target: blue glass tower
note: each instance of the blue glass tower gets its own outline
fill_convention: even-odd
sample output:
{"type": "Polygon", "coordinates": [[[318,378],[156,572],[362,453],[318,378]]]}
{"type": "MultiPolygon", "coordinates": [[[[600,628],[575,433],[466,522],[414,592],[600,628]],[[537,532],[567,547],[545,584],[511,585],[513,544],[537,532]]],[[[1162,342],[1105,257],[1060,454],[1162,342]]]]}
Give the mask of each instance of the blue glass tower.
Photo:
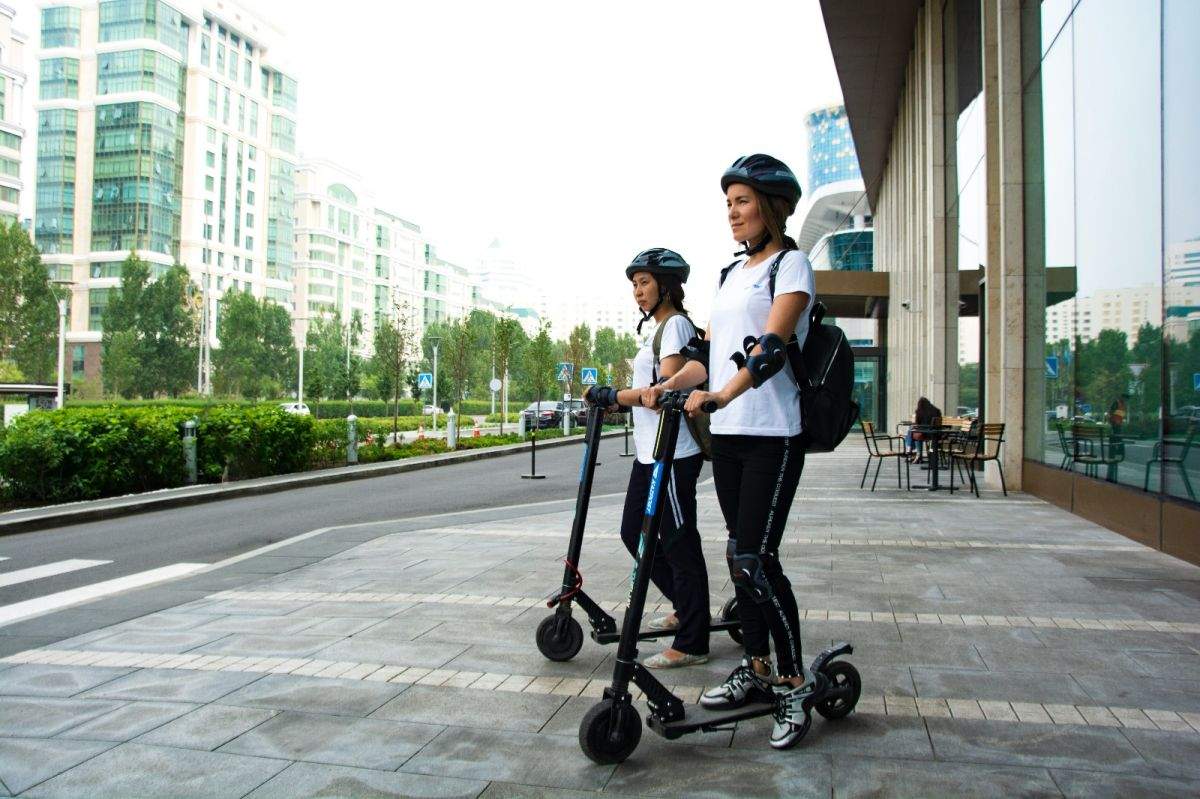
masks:
{"type": "Polygon", "coordinates": [[[861,179],[858,161],[844,106],[838,105],[816,110],[808,114],[806,121],[809,138],[808,188],[811,193],[826,184],[847,180],[861,179]]]}

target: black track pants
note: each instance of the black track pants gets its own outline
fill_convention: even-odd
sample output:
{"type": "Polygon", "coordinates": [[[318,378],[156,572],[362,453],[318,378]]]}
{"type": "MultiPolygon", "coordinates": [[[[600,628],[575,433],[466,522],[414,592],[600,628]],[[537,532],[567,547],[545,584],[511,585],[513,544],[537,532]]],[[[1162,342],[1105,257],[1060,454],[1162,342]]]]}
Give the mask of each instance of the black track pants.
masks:
{"type": "Polygon", "coordinates": [[[736,587],[745,650],[748,656],[765,657],[771,653],[770,640],[774,639],[777,671],[780,677],[799,676],[802,656],[798,610],[790,582],[783,572],[778,557],[779,546],[804,463],[804,453],[799,436],[789,438],[739,435],[713,435],[713,472],[716,492],[729,533],[739,555],[756,555],[760,560],[772,591],[766,601],[759,603],[745,587],[736,587]]]}
{"type": "MultiPolygon", "coordinates": [[[[672,645],[678,651],[695,655],[707,654],[709,650],[710,602],[707,571],[697,525],[696,485],[703,465],[703,455],[697,455],[674,461],[670,478],[661,495],[664,510],[660,537],[651,571],[651,581],[672,604],[680,624],[672,645]]],[[[626,495],[620,536],[629,552],[636,557],[653,465],[634,462],[626,495]]]]}

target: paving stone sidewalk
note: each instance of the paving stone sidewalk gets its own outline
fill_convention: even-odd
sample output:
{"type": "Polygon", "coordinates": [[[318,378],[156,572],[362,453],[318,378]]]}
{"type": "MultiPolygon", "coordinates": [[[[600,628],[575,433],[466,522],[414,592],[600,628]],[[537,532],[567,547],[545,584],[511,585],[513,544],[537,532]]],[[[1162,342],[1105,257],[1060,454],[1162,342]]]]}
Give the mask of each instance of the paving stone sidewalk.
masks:
{"type": "MultiPolygon", "coordinates": [[[[50,797],[569,796],[1200,796],[1200,571],[1023,494],[953,495],[857,488],[865,456],[850,444],[835,454],[810,457],[781,553],[804,615],[802,638],[809,656],[835,639],[851,640],[865,687],[857,712],[839,722],[818,721],[795,750],[777,753],[768,747],[769,719],[744,722],[732,730],[665,741],[648,731],[627,763],[602,768],[584,758],[576,739],[579,721],[610,677],[614,649],[588,641],[572,661],[552,664],[537,653],[533,631],[548,612],[541,600],[558,582],[572,514],[534,506],[421,530],[398,522],[354,529],[352,538],[316,536],[272,553],[306,564],[277,576],[236,585],[214,573],[211,592],[195,601],[0,660],[0,795],[50,797]]],[[[617,536],[621,497],[600,497],[593,502],[581,566],[589,592],[616,613],[628,592],[629,560],[617,536]]],[[[710,480],[700,486],[700,511],[714,608],[732,595],[723,561],[723,525],[710,480]]],[[[724,677],[740,653],[724,635],[713,637],[711,663],[665,673],[664,681],[689,700],[724,677]]],[[[655,594],[647,614],[667,610],[655,594]]],[[[603,468],[629,468],[614,457],[603,468]]]]}

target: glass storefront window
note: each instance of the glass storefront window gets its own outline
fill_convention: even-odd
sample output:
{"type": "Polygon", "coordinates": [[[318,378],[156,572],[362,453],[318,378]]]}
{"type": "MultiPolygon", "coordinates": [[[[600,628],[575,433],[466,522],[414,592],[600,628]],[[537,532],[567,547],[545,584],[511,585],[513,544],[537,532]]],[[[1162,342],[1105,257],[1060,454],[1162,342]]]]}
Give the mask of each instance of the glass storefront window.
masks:
{"type": "Polygon", "coordinates": [[[1184,0],[1130,4],[1112,0],[1027,4],[1024,11],[1023,99],[1026,194],[1025,205],[1027,286],[1027,358],[1037,358],[1040,369],[1026,371],[1026,456],[1099,479],[1194,500],[1200,473],[1200,448],[1192,446],[1200,419],[1200,190],[1194,177],[1200,170],[1195,144],[1200,136],[1200,6],[1184,0]]]}

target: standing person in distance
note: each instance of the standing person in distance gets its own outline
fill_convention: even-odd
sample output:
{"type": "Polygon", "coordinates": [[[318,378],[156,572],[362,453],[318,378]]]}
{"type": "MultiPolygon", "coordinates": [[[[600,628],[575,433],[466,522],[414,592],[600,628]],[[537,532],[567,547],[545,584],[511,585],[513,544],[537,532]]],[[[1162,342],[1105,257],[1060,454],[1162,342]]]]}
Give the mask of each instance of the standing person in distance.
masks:
{"type": "Polygon", "coordinates": [[[739,158],[721,177],[732,237],[743,245],[739,259],[722,273],[706,338],[709,343],[709,365],[692,360],[659,390],[690,388],[709,378],[709,391],[693,391],[685,407],[689,414],[701,413],[705,402],[714,401],[718,409],[711,416],[714,485],[729,534],[726,559],[736,591],[746,657],[722,684],[702,694],[701,704],[713,708],[738,707],[753,701],[775,701],[777,709],[769,744],[786,749],[803,737],[806,705],[811,707],[816,683],[803,664],[798,609],[791,585],[780,564],[778,550],[804,463],[799,392],[786,355],[786,343],[794,335],[802,348],[807,335],[815,282],[809,260],[784,233],[786,219],[794,212],[801,193],[798,181],[786,164],[768,155],[757,154],[739,158]],[[758,342],[742,358],[744,339],[751,336],[758,342]],[[775,674],[769,659],[774,641],[775,674]]]}
{"type": "MultiPolygon", "coordinates": [[[[621,537],[627,549],[636,558],[653,466],[658,424],[657,395],[648,390],[656,383],[676,373],[686,361],[680,353],[697,333],[683,305],[685,284],[691,268],[677,252],[657,247],[638,254],[626,269],[635,300],[644,315],[638,326],[639,337],[644,323],[653,319],[656,331],[643,341],[634,359],[633,388],[616,391],[606,387],[591,390],[613,394],[618,405],[632,408],[636,456],[628,484],[621,526],[621,537]]],[[[663,496],[667,504],[650,579],[673,606],[675,612],[651,622],[651,628],[676,631],[671,647],[646,659],[644,663],[649,668],[675,668],[708,662],[710,615],[708,577],[697,524],[696,485],[704,462],[703,452],[686,425],[680,426],[671,472],[663,496]]]]}

